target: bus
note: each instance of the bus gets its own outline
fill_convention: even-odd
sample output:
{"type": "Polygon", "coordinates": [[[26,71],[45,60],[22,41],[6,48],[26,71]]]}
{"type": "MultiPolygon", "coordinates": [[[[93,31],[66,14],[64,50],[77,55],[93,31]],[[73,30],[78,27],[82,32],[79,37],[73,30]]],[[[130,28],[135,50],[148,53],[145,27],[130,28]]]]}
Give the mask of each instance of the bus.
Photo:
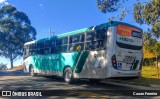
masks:
{"type": "Polygon", "coordinates": [[[26,72],[30,72],[31,76],[36,76],[37,74],[48,75],[63,77],[65,82],[70,83],[74,82],[77,79],[88,79],[91,81],[97,81],[109,78],[120,78],[122,77],[136,78],[140,77],[142,68],[143,53],[142,48],[142,29],[132,25],[125,23],[116,21],[107,22],[102,24],[65,33],[56,35],[46,38],[25,43],[24,48],[23,58],[24,70],[26,72]]]}

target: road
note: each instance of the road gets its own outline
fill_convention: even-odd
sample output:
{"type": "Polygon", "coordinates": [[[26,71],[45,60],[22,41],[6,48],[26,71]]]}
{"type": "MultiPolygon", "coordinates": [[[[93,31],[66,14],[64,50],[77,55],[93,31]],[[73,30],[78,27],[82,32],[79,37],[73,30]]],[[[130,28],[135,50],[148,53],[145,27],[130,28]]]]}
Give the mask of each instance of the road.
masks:
{"type": "MultiPolygon", "coordinates": [[[[5,72],[0,72],[0,90],[10,90],[14,91],[19,90],[51,90],[51,92],[55,95],[51,96],[46,96],[44,97],[51,98],[56,98],[60,97],[65,99],[74,98],[80,98],[84,97],[91,98],[95,97],[110,98],[127,98],[131,99],[140,98],[153,98],[157,99],[160,98],[159,96],[136,96],[126,94],[128,93],[133,93],[133,91],[148,90],[159,90],[159,88],[155,88],[139,86],[131,85],[119,84],[112,82],[106,80],[96,84],[93,84],[86,80],[81,80],[78,82],[74,84],[67,84],[62,80],[64,79],[50,77],[46,77],[42,76],[32,77],[22,71],[7,71],[5,72]]],[[[12,97],[3,97],[1,97],[7,99],[12,97]]],[[[13,99],[17,99],[17,97],[13,97],[11,98],[13,99]]],[[[36,98],[34,97],[29,97],[32,98],[36,98]]],[[[41,98],[43,97],[39,97],[37,98],[41,98]]]]}

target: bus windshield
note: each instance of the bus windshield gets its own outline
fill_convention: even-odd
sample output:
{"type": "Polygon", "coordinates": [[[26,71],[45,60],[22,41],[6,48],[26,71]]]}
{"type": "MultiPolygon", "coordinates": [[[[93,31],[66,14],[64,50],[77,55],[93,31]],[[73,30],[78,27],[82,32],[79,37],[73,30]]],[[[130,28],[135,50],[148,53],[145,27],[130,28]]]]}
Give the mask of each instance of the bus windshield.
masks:
{"type": "Polygon", "coordinates": [[[118,24],[117,29],[117,42],[116,42],[119,47],[122,48],[137,50],[141,50],[142,48],[142,33],[140,29],[139,31],[139,29],[124,25],[120,24],[118,24]]]}

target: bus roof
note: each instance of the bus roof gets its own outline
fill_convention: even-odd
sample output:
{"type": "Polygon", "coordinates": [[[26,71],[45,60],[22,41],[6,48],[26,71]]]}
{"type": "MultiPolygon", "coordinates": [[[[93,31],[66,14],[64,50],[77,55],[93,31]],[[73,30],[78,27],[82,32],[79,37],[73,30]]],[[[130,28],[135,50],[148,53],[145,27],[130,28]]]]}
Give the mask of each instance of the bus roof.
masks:
{"type": "Polygon", "coordinates": [[[51,37],[45,38],[38,40],[33,41],[25,43],[24,45],[32,44],[32,43],[45,41],[46,40],[50,40],[51,39],[64,37],[76,34],[80,34],[86,32],[91,31],[95,29],[106,28],[112,26],[118,26],[116,25],[121,24],[136,28],[142,31],[142,29],[133,25],[127,23],[115,21],[111,21],[111,22],[104,23],[99,25],[93,26],[86,28],[81,29],[69,32],[68,32],[61,34],[56,35],[51,37]]]}

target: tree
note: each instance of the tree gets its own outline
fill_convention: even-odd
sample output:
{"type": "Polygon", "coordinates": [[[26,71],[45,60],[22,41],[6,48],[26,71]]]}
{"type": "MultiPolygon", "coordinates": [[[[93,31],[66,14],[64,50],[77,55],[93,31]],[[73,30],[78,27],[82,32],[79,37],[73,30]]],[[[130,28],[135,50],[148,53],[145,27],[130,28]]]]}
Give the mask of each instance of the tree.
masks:
{"type": "Polygon", "coordinates": [[[160,37],[160,4],[159,0],[151,0],[150,2],[140,3],[142,2],[137,2],[134,6],[134,17],[135,21],[141,24],[146,24],[151,25],[152,29],[151,30],[153,35],[158,38],[160,37]]]}
{"type": "Polygon", "coordinates": [[[3,70],[7,70],[7,68],[6,64],[0,63],[0,70],[5,71],[3,70]]]}
{"type": "Polygon", "coordinates": [[[155,57],[153,53],[151,53],[151,46],[155,44],[154,43],[157,41],[154,39],[153,40],[151,33],[147,32],[146,31],[143,35],[143,47],[144,59],[147,58],[154,58],[155,57]]]}
{"type": "Polygon", "coordinates": [[[124,20],[123,19],[126,15],[126,14],[131,12],[131,9],[130,9],[123,5],[124,4],[129,0],[97,0],[97,6],[99,10],[103,13],[109,13],[116,12],[116,11],[121,13],[119,14],[120,13],[116,13],[116,15],[109,18],[109,21],[113,21],[114,19],[119,18],[120,21],[124,20]]]}
{"type": "Polygon", "coordinates": [[[158,79],[159,77],[159,72],[158,61],[158,57],[160,54],[160,43],[158,42],[155,43],[155,44],[151,46],[151,52],[156,56],[156,60],[157,74],[158,79]]]}
{"type": "Polygon", "coordinates": [[[118,18],[122,21],[128,13],[132,13],[135,21],[138,23],[143,24],[147,24],[151,26],[151,29],[149,29],[153,32],[151,34],[158,38],[160,37],[160,1],[158,0],[149,0],[141,2],[139,1],[141,0],[134,0],[137,2],[130,7],[126,7],[128,6],[127,3],[130,0],[97,0],[97,5],[99,10],[103,13],[106,13],[117,12],[115,11],[120,12],[120,16],[119,13],[115,13],[118,15],[112,17],[109,19],[110,21],[115,19],[118,18]]]}
{"type": "Polygon", "coordinates": [[[158,79],[159,78],[159,74],[158,61],[158,56],[160,56],[160,42],[157,42],[155,38],[154,40],[151,35],[151,33],[147,33],[149,32],[145,33],[144,32],[143,38],[144,44],[143,49],[144,47],[143,51],[144,49],[143,53],[144,51],[144,58],[154,58],[155,56],[156,60],[157,74],[158,79]]]}
{"type": "Polygon", "coordinates": [[[30,41],[35,40],[36,32],[35,28],[31,26],[31,23],[28,17],[25,13],[18,11],[14,6],[10,5],[7,5],[0,8],[0,39],[0,55],[5,57],[9,59],[11,64],[11,68],[13,68],[13,61],[23,54],[22,50],[23,48],[24,43],[30,41]]]}

